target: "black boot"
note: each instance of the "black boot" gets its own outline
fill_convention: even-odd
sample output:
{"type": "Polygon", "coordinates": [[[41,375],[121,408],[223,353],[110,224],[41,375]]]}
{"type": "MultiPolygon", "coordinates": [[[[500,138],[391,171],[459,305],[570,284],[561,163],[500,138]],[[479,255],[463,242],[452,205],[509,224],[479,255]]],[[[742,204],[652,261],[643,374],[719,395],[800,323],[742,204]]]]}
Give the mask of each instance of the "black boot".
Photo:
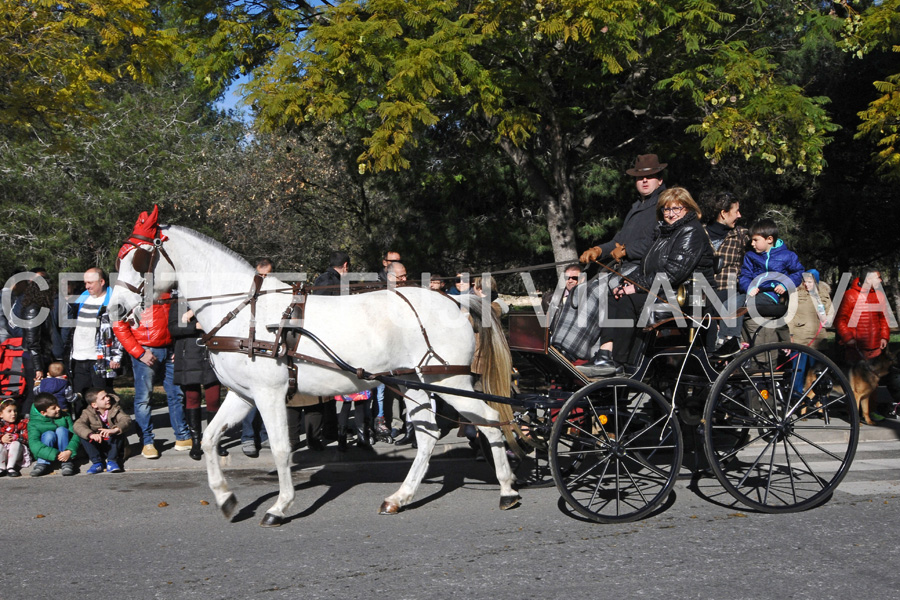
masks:
{"type": "Polygon", "coordinates": [[[186,414],[191,436],[192,444],[189,455],[192,459],[198,461],[202,458],[201,439],[201,427],[202,417],[200,408],[194,409],[186,409],[186,414]]]}
{"type": "Polygon", "coordinates": [[[576,366],[578,370],[589,378],[606,377],[623,374],[624,370],[623,366],[618,364],[613,358],[611,351],[602,349],[597,352],[592,362],[584,365],[576,366]]]}
{"type": "Polygon", "coordinates": [[[358,447],[366,449],[370,449],[371,447],[368,430],[368,424],[364,422],[357,424],[357,439],[356,443],[358,447]]]}
{"type": "Polygon", "coordinates": [[[405,433],[404,437],[399,440],[395,441],[395,445],[401,446],[404,445],[410,445],[414,448],[417,448],[417,444],[415,436],[415,432],[414,427],[410,421],[407,421],[405,428],[405,433]]]}
{"type": "Polygon", "coordinates": [[[339,428],[338,433],[338,452],[347,452],[347,441],[346,437],[347,433],[347,428],[339,428]]]}
{"type": "Polygon", "coordinates": [[[293,452],[300,448],[300,439],[301,423],[302,409],[291,407],[287,407],[288,436],[290,447],[290,451],[293,452]]]}
{"type": "MultiPolygon", "coordinates": [[[[223,448],[220,441],[217,445],[217,455],[221,457],[228,456],[228,451],[223,448]]],[[[211,423],[217,411],[211,411],[207,410],[207,424],[211,423]]]]}
{"type": "Polygon", "coordinates": [[[366,449],[370,449],[372,443],[369,436],[369,431],[371,427],[371,420],[367,414],[367,402],[354,402],[354,418],[357,435],[357,446],[366,449]]]}

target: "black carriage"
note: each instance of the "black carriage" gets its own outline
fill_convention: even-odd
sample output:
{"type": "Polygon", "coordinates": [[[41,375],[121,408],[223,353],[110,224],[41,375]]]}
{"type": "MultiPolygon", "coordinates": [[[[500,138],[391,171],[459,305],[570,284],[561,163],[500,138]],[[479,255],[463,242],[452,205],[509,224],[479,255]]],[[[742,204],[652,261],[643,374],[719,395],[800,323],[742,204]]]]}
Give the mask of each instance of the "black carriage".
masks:
{"type": "Polygon", "coordinates": [[[597,522],[629,522],[649,515],[667,499],[678,477],[714,476],[735,499],[762,512],[793,512],[815,507],[828,499],[849,470],[858,443],[858,415],[852,391],[843,372],[823,353],[802,345],[777,342],[756,346],[725,358],[710,357],[699,339],[697,321],[678,328],[675,318],[661,318],[643,329],[637,364],[627,376],[590,380],[547,341],[547,330],[532,311],[510,315],[509,340],[519,371],[519,385],[513,401],[518,407],[523,438],[534,448],[517,472],[525,485],[555,484],[565,501],[582,516],[597,522]]]}

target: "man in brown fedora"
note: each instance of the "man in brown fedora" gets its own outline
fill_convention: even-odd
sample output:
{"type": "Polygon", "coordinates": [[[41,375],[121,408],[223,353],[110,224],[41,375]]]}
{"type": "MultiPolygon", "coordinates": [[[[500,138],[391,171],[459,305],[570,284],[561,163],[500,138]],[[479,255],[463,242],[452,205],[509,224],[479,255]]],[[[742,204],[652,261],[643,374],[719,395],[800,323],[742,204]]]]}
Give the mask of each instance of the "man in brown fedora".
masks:
{"type": "MultiPolygon", "coordinates": [[[[625,217],[622,227],[609,241],[586,250],[580,257],[580,262],[589,263],[608,256],[621,263],[616,269],[620,274],[626,275],[635,270],[653,242],[653,236],[657,224],[656,207],[659,195],[666,189],[661,175],[668,163],[660,163],[657,154],[638,155],[632,168],[625,170],[627,174],[635,178],[635,186],[641,197],[634,203],[625,217]]],[[[621,368],[614,362],[610,352],[599,348],[599,328],[595,326],[594,331],[590,332],[591,346],[594,352],[591,362],[578,368],[589,377],[607,376],[621,372],[621,368]]],[[[598,320],[603,321],[603,315],[598,313],[598,320]]],[[[601,278],[608,278],[607,274],[601,274],[601,278]]],[[[580,338],[584,338],[587,333],[581,333],[580,338]]]]}
{"type": "Polygon", "coordinates": [[[622,227],[609,242],[587,249],[580,257],[580,262],[589,263],[603,256],[611,256],[616,259],[638,264],[652,243],[654,229],[657,223],[655,208],[659,194],[666,189],[660,173],[667,167],[667,163],[660,163],[656,154],[638,155],[633,168],[625,170],[627,174],[635,178],[635,184],[641,198],[632,205],[624,220],[622,227]]]}

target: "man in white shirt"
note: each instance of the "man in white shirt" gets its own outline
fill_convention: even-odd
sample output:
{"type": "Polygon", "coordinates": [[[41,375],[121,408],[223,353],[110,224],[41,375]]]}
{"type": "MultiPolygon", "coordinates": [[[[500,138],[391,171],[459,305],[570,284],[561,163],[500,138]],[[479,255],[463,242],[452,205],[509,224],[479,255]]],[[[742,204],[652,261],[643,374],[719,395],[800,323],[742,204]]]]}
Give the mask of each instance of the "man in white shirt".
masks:
{"type": "Polygon", "coordinates": [[[101,388],[113,392],[113,380],[120,365],[124,352],[123,347],[113,332],[108,312],[108,305],[112,290],[108,287],[106,274],[102,269],[94,267],[87,270],[84,274],[83,280],[86,289],[70,307],[70,318],[77,320],[72,330],[70,364],[73,391],[83,395],[86,390],[92,388],[101,388]]]}

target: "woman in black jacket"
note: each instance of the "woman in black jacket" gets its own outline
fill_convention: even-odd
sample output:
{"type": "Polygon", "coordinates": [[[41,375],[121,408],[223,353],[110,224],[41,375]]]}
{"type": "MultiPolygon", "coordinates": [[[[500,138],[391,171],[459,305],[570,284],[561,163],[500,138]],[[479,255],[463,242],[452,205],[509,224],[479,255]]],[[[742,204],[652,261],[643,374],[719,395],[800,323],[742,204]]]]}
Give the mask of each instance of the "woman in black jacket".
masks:
{"type": "MultiPolygon", "coordinates": [[[[699,272],[711,282],[714,275],[714,251],[707,234],[700,221],[702,214],[697,204],[685,188],[673,187],[660,195],[657,207],[658,223],[653,243],[641,263],[640,269],[610,293],[608,315],[609,319],[626,319],[635,324],[649,296],[648,291],[652,288],[655,277],[664,277],[674,288],[691,278],[693,272],[699,272]]],[[[630,357],[636,332],[634,326],[604,327],[601,337],[601,350],[612,351],[608,358],[619,373],[630,357]]]]}
{"type": "MultiPolygon", "coordinates": [[[[203,454],[200,446],[202,417],[201,398],[201,385],[206,403],[207,415],[207,422],[211,421],[219,408],[221,385],[210,363],[208,348],[197,344],[198,339],[203,333],[192,311],[188,309],[185,303],[181,302],[169,312],[169,331],[174,341],[174,383],[181,386],[185,396],[185,411],[192,440],[192,445],[189,455],[193,460],[200,460],[203,454]]],[[[216,450],[221,457],[228,453],[220,445],[216,450]]]]}
{"type": "Polygon", "coordinates": [[[50,289],[42,290],[34,280],[27,282],[23,294],[21,306],[22,314],[17,316],[26,321],[32,321],[36,324],[29,327],[23,327],[23,344],[31,353],[35,371],[35,381],[40,380],[46,373],[46,368],[53,359],[52,350],[51,319],[50,312],[53,306],[53,293],[50,289]],[[44,308],[48,309],[42,320],[41,312],[44,308]]]}

